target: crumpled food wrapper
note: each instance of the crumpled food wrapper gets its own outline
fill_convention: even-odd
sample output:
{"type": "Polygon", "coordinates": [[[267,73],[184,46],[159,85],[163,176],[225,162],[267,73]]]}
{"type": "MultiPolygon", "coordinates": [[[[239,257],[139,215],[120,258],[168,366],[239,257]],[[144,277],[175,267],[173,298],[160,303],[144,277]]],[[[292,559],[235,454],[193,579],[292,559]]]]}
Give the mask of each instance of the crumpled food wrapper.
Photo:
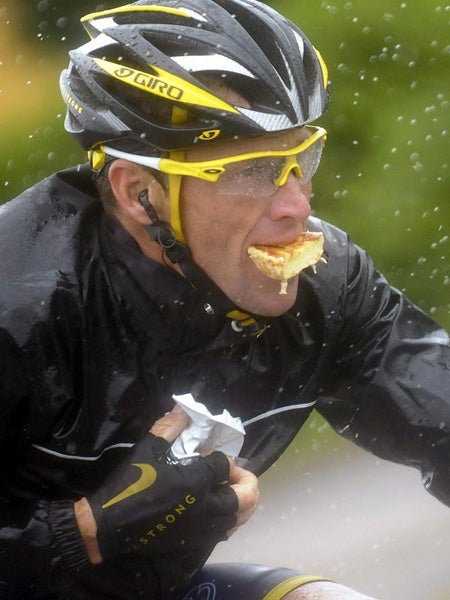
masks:
{"type": "Polygon", "coordinates": [[[242,447],[244,440],[245,431],[240,418],[232,417],[226,409],[219,415],[212,415],[208,409],[203,404],[196,401],[191,394],[173,395],[175,401],[190,416],[190,423],[172,444],[171,451],[175,459],[180,460],[196,457],[201,453],[208,453],[214,451],[220,451],[232,457],[237,457],[242,447]]]}

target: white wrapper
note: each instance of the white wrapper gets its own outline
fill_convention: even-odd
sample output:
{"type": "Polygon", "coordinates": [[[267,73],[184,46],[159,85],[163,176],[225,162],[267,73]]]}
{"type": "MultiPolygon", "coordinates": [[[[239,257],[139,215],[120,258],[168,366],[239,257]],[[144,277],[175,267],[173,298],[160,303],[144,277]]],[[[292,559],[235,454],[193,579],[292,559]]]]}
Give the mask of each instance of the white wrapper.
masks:
{"type": "Polygon", "coordinates": [[[201,453],[207,453],[218,450],[232,457],[237,457],[242,447],[244,440],[245,431],[240,418],[233,418],[226,409],[219,415],[213,415],[202,403],[196,402],[191,394],[173,396],[175,401],[190,416],[190,423],[172,444],[171,450],[174,457],[180,460],[197,456],[201,453]]]}

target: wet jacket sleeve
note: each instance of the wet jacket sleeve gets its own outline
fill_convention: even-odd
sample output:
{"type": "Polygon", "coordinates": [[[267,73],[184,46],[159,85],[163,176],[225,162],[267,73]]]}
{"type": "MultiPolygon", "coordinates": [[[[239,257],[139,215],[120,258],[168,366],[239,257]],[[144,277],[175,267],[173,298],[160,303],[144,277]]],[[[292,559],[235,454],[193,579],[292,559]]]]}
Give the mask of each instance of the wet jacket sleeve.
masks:
{"type": "Polygon", "coordinates": [[[341,294],[339,323],[334,336],[331,371],[323,384],[323,393],[318,405],[320,411],[338,433],[382,458],[418,468],[421,472],[424,485],[429,492],[450,506],[450,355],[448,334],[437,324],[406,299],[403,294],[389,286],[385,279],[376,270],[366,254],[350,244],[347,287],[341,294]]]}
{"type": "Polygon", "coordinates": [[[26,498],[22,493],[16,494],[11,486],[10,465],[14,468],[14,464],[27,442],[30,405],[29,398],[29,387],[23,362],[23,357],[11,338],[4,330],[0,330],[0,443],[2,455],[2,476],[0,484],[0,597],[16,597],[17,590],[23,590],[41,592],[48,591],[49,586],[58,588],[58,578],[64,577],[64,573],[89,563],[74,517],[73,500],[66,500],[51,502],[41,499],[26,498]]]}

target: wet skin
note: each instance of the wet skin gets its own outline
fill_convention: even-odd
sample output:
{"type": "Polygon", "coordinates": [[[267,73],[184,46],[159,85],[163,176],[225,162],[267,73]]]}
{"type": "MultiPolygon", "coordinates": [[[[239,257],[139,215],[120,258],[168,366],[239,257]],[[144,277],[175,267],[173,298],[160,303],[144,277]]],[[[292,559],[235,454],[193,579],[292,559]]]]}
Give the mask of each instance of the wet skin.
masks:
{"type": "MultiPolygon", "coordinates": [[[[280,282],[269,278],[260,272],[249,258],[247,251],[248,247],[255,244],[282,245],[292,242],[305,228],[305,222],[310,214],[311,183],[302,186],[291,172],[285,184],[268,197],[256,197],[248,195],[220,194],[217,184],[189,177],[183,179],[181,198],[181,212],[184,235],[196,261],[219,286],[238,306],[252,313],[267,316],[278,316],[291,307],[296,298],[298,277],[290,280],[286,295],[280,295],[280,282]]],[[[232,142],[233,153],[247,152],[267,147],[266,135],[257,139],[232,142]]],[[[188,152],[188,160],[202,160],[215,158],[214,151],[204,148],[188,152]]],[[[224,147],[223,152],[232,153],[224,147]]]]}

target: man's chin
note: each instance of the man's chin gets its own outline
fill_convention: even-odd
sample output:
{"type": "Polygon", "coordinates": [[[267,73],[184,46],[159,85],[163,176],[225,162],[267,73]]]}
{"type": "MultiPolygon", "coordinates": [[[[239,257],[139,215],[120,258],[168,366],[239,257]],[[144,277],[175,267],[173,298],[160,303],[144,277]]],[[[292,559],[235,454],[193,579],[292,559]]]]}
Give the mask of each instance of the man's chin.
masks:
{"type": "Polygon", "coordinates": [[[258,315],[262,317],[275,317],[280,316],[288,311],[296,301],[298,284],[298,275],[288,281],[285,289],[281,286],[282,282],[274,280],[268,281],[264,286],[260,286],[257,290],[251,293],[249,289],[237,303],[241,309],[251,314],[258,315]]]}

